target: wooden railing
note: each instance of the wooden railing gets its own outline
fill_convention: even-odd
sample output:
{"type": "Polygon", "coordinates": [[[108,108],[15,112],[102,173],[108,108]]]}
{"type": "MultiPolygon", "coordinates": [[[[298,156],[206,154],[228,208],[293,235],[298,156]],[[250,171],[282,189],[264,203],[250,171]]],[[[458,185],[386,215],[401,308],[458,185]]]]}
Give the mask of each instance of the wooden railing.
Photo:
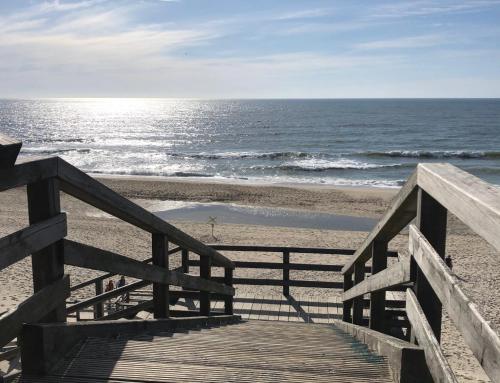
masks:
{"type": "Polygon", "coordinates": [[[228,276],[232,275],[233,262],[215,250],[193,238],[127,199],[121,196],[60,158],[47,158],[14,164],[21,144],[0,135],[0,191],[23,186],[27,186],[29,220],[30,226],[0,239],[0,271],[30,255],[32,259],[34,294],[16,308],[0,316],[0,348],[17,336],[23,323],[44,322],[62,322],[66,320],[67,313],[77,311],[88,304],[97,306],[96,318],[113,319],[133,314],[133,310],[104,318],[98,307],[105,299],[148,284],[153,283],[153,299],[151,303],[156,318],[169,317],[169,285],[200,291],[202,298],[200,315],[210,315],[210,293],[216,293],[225,297],[230,315],[234,290],[229,277],[220,283],[209,278],[212,266],[224,267],[228,276]],[[66,215],[60,211],[60,190],[65,192],[103,211],[151,233],[152,237],[152,264],[135,260],[109,251],[65,239],[67,232],[66,215]],[[102,293],[102,285],[96,285],[97,298],[76,304],[67,308],[65,303],[71,291],[104,280],[105,275],[70,289],[69,276],[64,275],[64,265],[70,265],[107,272],[107,277],[117,274],[140,280],[109,293],[102,293]],[[169,270],[168,255],[181,249],[199,255],[201,263],[200,277],[185,274],[182,269],[169,270]],[[179,247],[169,251],[169,243],[174,243],[179,247]]]}
{"type": "Polygon", "coordinates": [[[406,312],[410,325],[406,336],[423,347],[430,372],[436,382],[456,382],[455,377],[440,347],[442,308],[446,311],[486,373],[493,382],[500,382],[500,339],[461,288],[457,279],[444,263],[446,236],[447,212],[453,214],[498,250],[500,250],[500,190],[471,175],[448,164],[419,164],[386,213],[351,259],[344,267],[343,320],[361,325],[365,319],[363,314],[363,299],[366,294],[370,295],[369,327],[387,334],[390,330],[385,320],[385,292],[398,286],[406,287],[406,312]],[[409,225],[415,218],[415,223],[409,226],[409,256],[400,255],[398,262],[388,264],[387,249],[389,241],[409,225]],[[371,259],[372,275],[367,276],[365,266],[371,259]]]}

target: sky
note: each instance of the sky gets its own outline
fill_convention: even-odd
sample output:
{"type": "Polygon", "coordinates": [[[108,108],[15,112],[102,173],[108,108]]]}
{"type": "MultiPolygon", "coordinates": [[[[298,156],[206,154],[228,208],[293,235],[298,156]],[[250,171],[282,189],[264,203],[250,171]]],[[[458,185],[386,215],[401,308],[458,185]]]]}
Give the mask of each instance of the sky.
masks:
{"type": "Polygon", "coordinates": [[[500,0],[384,0],[329,0],[98,0],[48,1],[0,0],[0,98],[72,97],[167,97],[190,98],[321,98],[438,97],[500,97],[500,0]]]}

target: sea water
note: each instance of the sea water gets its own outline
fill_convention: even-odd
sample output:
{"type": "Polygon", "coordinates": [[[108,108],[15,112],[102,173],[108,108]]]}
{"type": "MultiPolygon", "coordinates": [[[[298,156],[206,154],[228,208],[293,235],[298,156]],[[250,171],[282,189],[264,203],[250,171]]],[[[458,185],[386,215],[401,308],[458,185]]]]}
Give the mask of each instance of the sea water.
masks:
{"type": "Polygon", "coordinates": [[[274,100],[192,100],[170,99],[41,99],[37,100],[0,100],[0,132],[23,140],[22,156],[58,155],[87,172],[99,174],[114,174],[195,177],[247,182],[282,183],[308,183],[347,186],[374,186],[395,187],[401,185],[419,162],[449,162],[493,184],[500,185],[500,99],[418,99],[274,100]]]}

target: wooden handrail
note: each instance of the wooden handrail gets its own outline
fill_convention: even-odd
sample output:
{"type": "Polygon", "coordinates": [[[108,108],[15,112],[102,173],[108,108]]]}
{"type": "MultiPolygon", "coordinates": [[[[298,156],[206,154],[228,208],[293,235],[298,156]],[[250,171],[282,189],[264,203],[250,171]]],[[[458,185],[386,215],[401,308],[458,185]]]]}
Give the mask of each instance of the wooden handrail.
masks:
{"type": "Polygon", "coordinates": [[[18,140],[9,137],[5,135],[0,133],[0,169],[12,167],[15,163],[18,155],[22,146],[22,142],[18,140]]]}
{"type": "Polygon", "coordinates": [[[67,234],[66,219],[66,215],[63,213],[54,217],[28,227],[6,236],[0,239],[0,270],[1,270],[21,260],[34,252],[36,252],[55,242],[64,238],[67,234]]]}
{"type": "Polygon", "coordinates": [[[205,291],[215,292],[228,295],[234,295],[234,288],[218,283],[212,281],[151,265],[108,251],[68,240],[64,240],[64,263],[74,266],[109,272],[143,280],[205,291]]]}
{"type": "Polygon", "coordinates": [[[213,265],[234,268],[232,261],[213,249],[166,222],[157,216],[110,189],[101,183],[58,157],[58,177],[61,182],[61,190],[105,212],[152,233],[158,233],[165,234],[170,242],[172,242],[201,256],[211,257],[213,265]]]}
{"type": "Polygon", "coordinates": [[[472,175],[449,164],[444,163],[418,164],[418,186],[424,190],[448,210],[493,246],[500,252],[500,189],[491,185],[472,175]]]}
{"type": "Polygon", "coordinates": [[[410,225],[410,232],[409,251],[426,277],[449,316],[463,336],[466,344],[468,345],[488,376],[495,382],[500,381],[500,338],[476,309],[475,305],[466,295],[460,287],[458,279],[451,273],[444,262],[427,240],[414,225],[410,225]]]}
{"type": "Polygon", "coordinates": [[[32,323],[37,321],[44,317],[56,307],[65,301],[66,298],[70,296],[69,289],[69,276],[67,274],[62,278],[45,287],[18,305],[16,309],[8,312],[0,317],[0,347],[2,347],[18,335],[24,323],[32,323]]]}
{"type": "Polygon", "coordinates": [[[410,177],[398,194],[384,216],[370,233],[361,246],[355,253],[353,257],[346,264],[342,270],[342,274],[349,274],[353,272],[355,263],[361,262],[365,262],[371,257],[371,245],[376,240],[383,240],[388,241],[396,235],[414,219],[416,215],[417,203],[417,178],[418,168],[410,177]]]}

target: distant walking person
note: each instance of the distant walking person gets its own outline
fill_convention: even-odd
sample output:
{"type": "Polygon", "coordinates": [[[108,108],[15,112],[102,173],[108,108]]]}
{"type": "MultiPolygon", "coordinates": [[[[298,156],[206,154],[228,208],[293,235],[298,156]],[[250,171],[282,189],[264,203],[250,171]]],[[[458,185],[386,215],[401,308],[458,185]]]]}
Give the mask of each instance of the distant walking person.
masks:
{"type": "MultiPolygon", "coordinates": [[[[122,275],[120,279],[118,280],[117,284],[117,288],[123,287],[126,285],[126,281],[124,276],[122,275]]],[[[129,300],[129,294],[127,293],[121,296],[121,300],[124,302],[128,302],[129,300]]]]}

